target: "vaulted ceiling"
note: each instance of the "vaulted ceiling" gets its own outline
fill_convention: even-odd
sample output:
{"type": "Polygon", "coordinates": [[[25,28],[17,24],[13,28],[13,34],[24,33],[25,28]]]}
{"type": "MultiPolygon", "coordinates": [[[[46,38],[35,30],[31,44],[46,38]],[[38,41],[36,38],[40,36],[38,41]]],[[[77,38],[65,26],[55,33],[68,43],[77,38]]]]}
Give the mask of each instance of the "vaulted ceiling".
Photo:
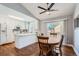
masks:
{"type": "Polygon", "coordinates": [[[0,3],[2,5],[12,9],[22,13],[29,16],[34,18],[37,19],[39,18],[36,18],[32,13],[31,14],[29,10],[26,9],[28,8],[26,8],[20,3],[0,3]]]}
{"type": "MultiPolygon", "coordinates": [[[[41,14],[39,13],[43,11],[43,10],[38,8],[38,6],[40,6],[46,8],[47,8],[47,4],[45,3],[3,3],[1,4],[15,10],[25,14],[35,18],[38,19],[43,20],[53,18],[64,16],[74,15],[73,14],[75,9],[75,5],[77,4],[73,3],[55,3],[55,5],[50,9],[55,9],[58,11],[54,11],[50,12],[50,15],[49,15],[45,13],[41,14]]],[[[49,5],[50,5],[50,4],[49,3],[49,5]]]]}
{"type": "MultiPolygon", "coordinates": [[[[75,5],[74,3],[55,3],[53,7],[50,9],[56,9],[58,11],[52,11],[51,10],[50,15],[49,15],[45,13],[41,14],[39,13],[45,10],[43,10],[38,8],[38,6],[40,6],[46,8],[47,8],[47,4],[45,3],[23,3],[22,5],[26,8],[36,17],[41,20],[43,20],[57,17],[66,16],[72,15],[74,13],[75,5]]],[[[50,6],[50,5],[49,4],[49,6],[50,6]]]]}

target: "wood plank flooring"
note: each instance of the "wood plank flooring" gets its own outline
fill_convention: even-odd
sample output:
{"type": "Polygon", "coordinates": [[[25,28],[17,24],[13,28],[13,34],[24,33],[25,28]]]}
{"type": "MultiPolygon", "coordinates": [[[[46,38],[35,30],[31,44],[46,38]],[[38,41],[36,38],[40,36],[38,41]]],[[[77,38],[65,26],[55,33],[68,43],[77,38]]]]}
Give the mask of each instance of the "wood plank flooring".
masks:
{"type": "MultiPolygon", "coordinates": [[[[38,56],[39,54],[39,47],[37,43],[33,44],[21,49],[16,49],[14,45],[14,43],[10,44],[8,44],[0,46],[0,56],[38,56]]],[[[63,46],[62,48],[63,52],[63,56],[76,56],[76,55],[71,47],[63,46]]]]}

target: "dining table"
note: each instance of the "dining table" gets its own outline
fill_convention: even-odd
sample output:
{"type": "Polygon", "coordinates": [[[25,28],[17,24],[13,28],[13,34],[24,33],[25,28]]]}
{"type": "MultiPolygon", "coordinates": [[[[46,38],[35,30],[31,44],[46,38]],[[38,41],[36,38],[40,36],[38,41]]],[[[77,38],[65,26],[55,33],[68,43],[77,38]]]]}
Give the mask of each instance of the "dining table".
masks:
{"type": "Polygon", "coordinates": [[[61,39],[61,35],[43,35],[40,37],[48,37],[49,39],[48,38],[48,43],[45,43],[51,45],[55,45],[59,44],[61,39]]]}
{"type": "Polygon", "coordinates": [[[54,46],[59,44],[61,39],[61,35],[48,35],[49,39],[48,38],[48,43],[47,43],[52,49],[51,53],[52,52],[54,54],[51,54],[55,56],[59,54],[54,51],[54,46]]]}
{"type": "Polygon", "coordinates": [[[49,45],[55,45],[59,44],[61,39],[61,35],[55,35],[57,36],[51,35],[47,36],[49,37],[48,42],[49,45]]]}

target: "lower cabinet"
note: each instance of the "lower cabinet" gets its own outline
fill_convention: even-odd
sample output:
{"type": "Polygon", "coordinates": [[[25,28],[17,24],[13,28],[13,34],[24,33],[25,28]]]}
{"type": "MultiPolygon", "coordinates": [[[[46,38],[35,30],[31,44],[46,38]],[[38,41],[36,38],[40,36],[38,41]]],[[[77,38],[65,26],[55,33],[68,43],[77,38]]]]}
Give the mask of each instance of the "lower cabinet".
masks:
{"type": "Polygon", "coordinates": [[[0,45],[3,44],[5,44],[7,40],[7,38],[5,34],[1,35],[0,36],[0,45]]]}
{"type": "Polygon", "coordinates": [[[25,33],[27,34],[21,34],[23,35],[19,34],[21,35],[17,34],[16,37],[15,44],[16,48],[20,49],[32,44],[38,41],[37,40],[36,34],[30,33],[31,34],[25,33]]]}
{"type": "Polygon", "coordinates": [[[7,25],[5,24],[0,24],[0,45],[13,42],[14,40],[14,35],[12,31],[12,29],[7,28],[7,25]]]}

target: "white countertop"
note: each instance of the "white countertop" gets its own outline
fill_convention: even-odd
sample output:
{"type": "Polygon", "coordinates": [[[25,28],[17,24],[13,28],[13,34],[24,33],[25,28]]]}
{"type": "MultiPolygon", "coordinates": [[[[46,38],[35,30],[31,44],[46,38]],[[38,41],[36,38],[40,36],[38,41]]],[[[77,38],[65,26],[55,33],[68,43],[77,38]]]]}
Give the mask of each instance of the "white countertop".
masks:
{"type": "Polygon", "coordinates": [[[19,33],[14,35],[19,36],[24,36],[31,35],[35,35],[37,33],[19,33]]]}
{"type": "Polygon", "coordinates": [[[16,48],[20,49],[25,47],[36,42],[37,42],[36,34],[34,33],[16,33],[18,34],[14,34],[16,35],[15,40],[15,44],[16,48]]]}

